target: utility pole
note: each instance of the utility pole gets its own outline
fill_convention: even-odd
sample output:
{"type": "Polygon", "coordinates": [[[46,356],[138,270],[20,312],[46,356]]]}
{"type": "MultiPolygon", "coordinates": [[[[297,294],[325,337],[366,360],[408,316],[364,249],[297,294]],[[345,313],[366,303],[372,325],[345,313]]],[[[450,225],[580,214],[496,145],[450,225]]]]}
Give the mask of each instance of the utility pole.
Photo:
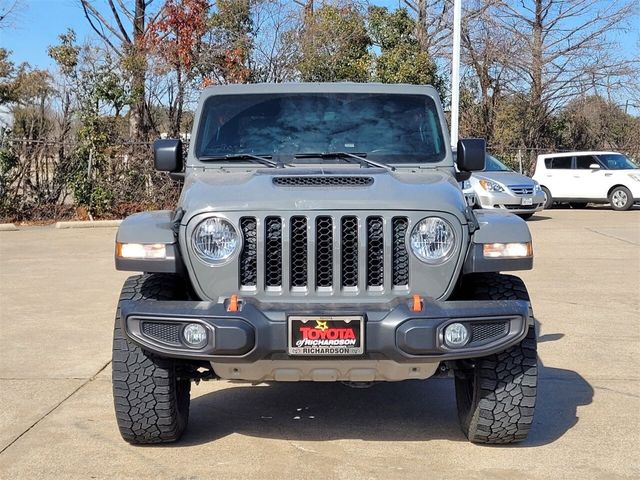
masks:
{"type": "Polygon", "coordinates": [[[461,0],[454,0],[454,15],[453,38],[452,70],[451,99],[451,144],[454,148],[457,144],[458,138],[459,114],[460,60],[461,28],[461,0]]]}

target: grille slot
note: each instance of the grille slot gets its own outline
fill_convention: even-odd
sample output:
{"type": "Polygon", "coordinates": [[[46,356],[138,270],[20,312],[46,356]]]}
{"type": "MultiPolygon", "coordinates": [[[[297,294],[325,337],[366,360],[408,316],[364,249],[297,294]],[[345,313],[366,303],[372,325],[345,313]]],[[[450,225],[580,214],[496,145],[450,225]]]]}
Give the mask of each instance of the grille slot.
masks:
{"type": "Polygon", "coordinates": [[[267,217],[265,223],[265,285],[268,287],[278,287],[282,286],[282,222],[280,218],[274,217],[267,217]]]}
{"type": "Polygon", "coordinates": [[[406,246],[406,234],[408,226],[408,219],[401,217],[397,217],[393,219],[393,255],[392,259],[393,279],[393,286],[407,286],[409,282],[409,258],[406,246]]]}
{"type": "Polygon", "coordinates": [[[290,262],[291,274],[291,287],[306,287],[308,275],[307,271],[308,257],[307,226],[307,221],[306,217],[299,216],[295,216],[291,218],[290,262]]]}
{"type": "Polygon", "coordinates": [[[317,287],[331,287],[333,283],[333,231],[332,218],[328,216],[320,216],[316,218],[316,283],[317,287]]]}
{"type": "Polygon", "coordinates": [[[256,286],[257,282],[257,226],[256,219],[252,217],[244,217],[240,220],[240,224],[244,239],[243,248],[240,257],[240,286],[256,286]]]}
{"type": "Polygon", "coordinates": [[[181,345],[180,338],[180,324],[175,323],[157,322],[145,322],[142,322],[141,328],[143,335],[160,342],[172,345],[181,345]]]}
{"type": "Polygon", "coordinates": [[[383,221],[382,217],[369,217],[367,220],[367,285],[371,287],[378,287],[383,286],[384,278],[384,254],[383,221]]]}
{"type": "Polygon", "coordinates": [[[358,287],[358,221],[357,217],[351,216],[344,216],[341,222],[341,261],[342,283],[342,287],[358,287]]]}
{"type": "Polygon", "coordinates": [[[274,185],[285,187],[348,187],[369,186],[375,182],[372,177],[352,176],[285,176],[283,177],[275,177],[273,180],[274,185]]]}
{"type": "Polygon", "coordinates": [[[497,339],[507,334],[508,330],[508,322],[504,321],[498,322],[471,322],[471,338],[469,343],[479,343],[497,339]]]}
{"type": "Polygon", "coordinates": [[[534,190],[534,187],[529,185],[510,185],[509,188],[514,193],[518,195],[532,195],[534,190]]]}

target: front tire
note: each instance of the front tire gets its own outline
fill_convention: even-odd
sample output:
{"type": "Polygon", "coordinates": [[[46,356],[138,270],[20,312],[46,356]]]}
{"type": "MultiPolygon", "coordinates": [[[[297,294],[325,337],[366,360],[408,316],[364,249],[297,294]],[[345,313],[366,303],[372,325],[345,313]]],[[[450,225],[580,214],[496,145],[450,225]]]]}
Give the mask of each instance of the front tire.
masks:
{"type": "Polygon", "coordinates": [[[553,199],[551,193],[548,188],[547,188],[543,186],[541,189],[544,193],[545,197],[543,208],[545,209],[549,209],[552,207],[553,203],[553,199]]]}
{"type": "Polygon", "coordinates": [[[617,211],[625,211],[630,209],[633,205],[634,199],[629,189],[623,186],[618,186],[612,190],[609,196],[609,201],[613,209],[617,211]]]}
{"type": "Polygon", "coordinates": [[[120,304],[123,300],[172,300],[184,298],[181,283],[169,275],[147,275],[131,276],[124,284],[116,314],[113,343],[112,380],[116,419],[122,438],[128,442],[134,444],[146,444],[174,442],[180,438],[188,423],[191,381],[186,370],[178,360],[158,357],[147,352],[127,339],[121,327],[120,304]]]}
{"type": "MultiPolygon", "coordinates": [[[[537,349],[535,329],[531,326],[525,338],[519,343],[502,352],[473,360],[461,362],[456,372],[455,384],[458,415],[461,427],[468,439],[474,443],[503,444],[518,442],[526,439],[532,425],[537,393],[537,349]]],[[[465,300],[529,300],[529,296],[522,280],[515,276],[496,274],[471,275],[463,287],[465,300]]]]}

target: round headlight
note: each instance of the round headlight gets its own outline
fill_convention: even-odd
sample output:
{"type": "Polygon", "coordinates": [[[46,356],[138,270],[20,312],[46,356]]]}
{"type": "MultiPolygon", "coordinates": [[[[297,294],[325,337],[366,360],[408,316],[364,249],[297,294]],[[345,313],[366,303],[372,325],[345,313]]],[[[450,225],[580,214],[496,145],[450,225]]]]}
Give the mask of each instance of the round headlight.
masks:
{"type": "Polygon", "coordinates": [[[422,261],[428,263],[438,263],[443,261],[449,257],[454,250],[455,242],[455,236],[454,231],[450,224],[442,218],[436,217],[430,217],[422,220],[416,224],[411,234],[410,241],[412,252],[422,261]]]}
{"type": "Polygon", "coordinates": [[[201,222],[195,229],[193,233],[193,245],[196,253],[204,262],[214,264],[219,264],[223,263],[231,257],[236,251],[240,243],[238,234],[234,226],[228,221],[224,219],[216,217],[212,217],[201,222]]]}

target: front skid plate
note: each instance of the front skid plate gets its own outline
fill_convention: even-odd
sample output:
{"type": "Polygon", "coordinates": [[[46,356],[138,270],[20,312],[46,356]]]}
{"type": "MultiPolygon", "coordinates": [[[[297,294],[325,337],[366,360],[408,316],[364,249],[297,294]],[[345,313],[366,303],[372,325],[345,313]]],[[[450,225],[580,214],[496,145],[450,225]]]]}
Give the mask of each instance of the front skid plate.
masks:
{"type": "Polygon", "coordinates": [[[211,363],[216,375],[223,379],[257,382],[272,381],[292,382],[303,381],[331,382],[338,381],[364,382],[379,381],[398,381],[410,379],[425,379],[435,375],[440,362],[412,364],[399,363],[389,360],[304,360],[300,361],[282,360],[262,360],[249,364],[211,363]]]}

